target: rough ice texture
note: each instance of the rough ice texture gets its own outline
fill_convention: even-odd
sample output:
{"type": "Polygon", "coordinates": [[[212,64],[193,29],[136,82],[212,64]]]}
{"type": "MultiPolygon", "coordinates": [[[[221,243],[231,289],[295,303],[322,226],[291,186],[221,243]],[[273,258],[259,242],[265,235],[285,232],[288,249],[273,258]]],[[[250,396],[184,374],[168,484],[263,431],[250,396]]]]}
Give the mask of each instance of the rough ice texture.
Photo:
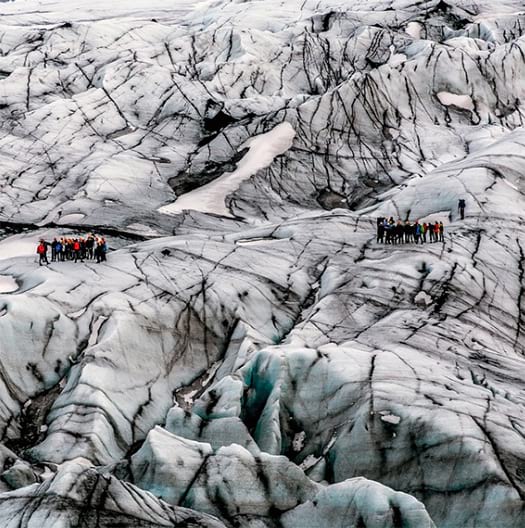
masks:
{"type": "Polygon", "coordinates": [[[212,517],[183,508],[170,506],[152,495],[128,483],[120,481],[110,475],[87,466],[83,463],[71,461],[63,465],[50,480],[0,495],[0,517],[5,528],[14,528],[22,525],[31,528],[41,526],[69,527],[74,526],[94,526],[104,528],[119,526],[143,528],[225,528],[224,524],[212,517]]]}
{"type": "Polygon", "coordinates": [[[109,526],[371,527],[520,528],[525,525],[525,415],[523,302],[525,293],[524,181],[525,165],[525,12],[521,1],[294,0],[174,2],[135,0],[110,3],[97,0],[20,0],[0,7],[0,525],[38,527],[109,526]],[[89,231],[105,233],[112,249],[107,263],[55,263],[39,269],[34,254],[37,239],[89,231]],[[375,242],[375,217],[445,221],[445,243],[387,246],[375,242]],[[458,198],[466,199],[466,219],[459,220],[458,198]]]}

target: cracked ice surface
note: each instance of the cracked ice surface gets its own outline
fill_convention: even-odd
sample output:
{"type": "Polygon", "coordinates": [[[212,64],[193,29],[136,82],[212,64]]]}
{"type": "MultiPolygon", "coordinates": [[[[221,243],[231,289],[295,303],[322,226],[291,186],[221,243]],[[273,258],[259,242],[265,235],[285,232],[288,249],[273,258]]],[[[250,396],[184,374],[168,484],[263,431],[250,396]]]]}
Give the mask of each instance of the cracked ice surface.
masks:
{"type": "Polygon", "coordinates": [[[249,2],[130,0],[126,2],[23,0],[0,5],[0,497],[1,526],[219,526],[255,528],[394,527],[521,528],[525,523],[524,251],[525,95],[525,12],[521,1],[302,0],[249,2]],[[35,241],[90,231],[105,233],[112,249],[106,263],[35,265],[35,241]],[[387,246],[375,242],[375,217],[390,216],[445,223],[445,243],[387,246]],[[466,199],[466,220],[459,220],[457,198],[466,199]]]}

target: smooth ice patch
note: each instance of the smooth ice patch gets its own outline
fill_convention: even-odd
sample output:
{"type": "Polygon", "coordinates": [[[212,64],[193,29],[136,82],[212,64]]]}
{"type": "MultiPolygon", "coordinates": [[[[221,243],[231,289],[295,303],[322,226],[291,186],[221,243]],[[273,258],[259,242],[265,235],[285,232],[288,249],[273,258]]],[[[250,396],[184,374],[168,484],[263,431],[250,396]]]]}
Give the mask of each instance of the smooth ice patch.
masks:
{"type": "Polygon", "coordinates": [[[15,235],[0,241],[0,260],[24,256],[32,256],[36,255],[36,249],[40,236],[15,235]]]}
{"type": "Polygon", "coordinates": [[[18,289],[18,285],[16,281],[15,281],[13,277],[9,276],[0,275],[0,293],[11,293],[17,290],[18,289]]]}
{"type": "Polygon", "coordinates": [[[240,184],[260,170],[269,166],[277,156],[281,155],[291,148],[295,135],[295,131],[289,123],[285,122],[278,125],[269,132],[251,138],[241,146],[239,150],[248,147],[249,151],[238,164],[236,170],[230,173],[226,173],[215,180],[195,190],[182,195],[173,203],[159,208],[159,212],[167,214],[173,214],[187,210],[195,210],[218,214],[225,216],[232,216],[225,204],[226,197],[239,188],[240,184]]]}
{"type": "Polygon", "coordinates": [[[138,223],[132,223],[127,226],[127,229],[129,229],[142,235],[147,236],[153,236],[151,237],[161,236],[161,233],[146,225],[138,223]]]}
{"type": "MultiPolygon", "coordinates": [[[[0,260],[3,260],[18,257],[35,257],[37,260],[37,255],[36,251],[39,241],[42,239],[49,241],[59,235],[55,230],[42,230],[17,234],[0,240],[0,260]]],[[[48,252],[48,258],[50,253],[48,252]]]]}
{"type": "MultiPolygon", "coordinates": [[[[0,261],[3,260],[18,257],[34,257],[36,262],[38,258],[36,251],[40,240],[43,239],[49,242],[56,238],[63,236],[69,236],[70,230],[45,229],[36,231],[22,233],[10,236],[0,240],[0,261]]],[[[48,254],[49,260],[51,251],[49,247],[48,254]]],[[[73,235],[75,238],[79,235],[73,235]]]]}
{"type": "Polygon", "coordinates": [[[394,53],[389,57],[388,64],[394,67],[403,63],[406,62],[407,58],[408,57],[404,54],[400,53],[394,53]]]}
{"type": "Polygon", "coordinates": [[[444,227],[445,226],[449,225],[450,211],[441,211],[439,212],[433,213],[423,217],[419,218],[418,220],[420,224],[424,223],[428,223],[443,222],[444,227]]]}
{"type": "Polygon", "coordinates": [[[492,7],[481,6],[479,13],[473,18],[473,23],[479,23],[485,21],[493,21],[498,18],[509,17],[509,18],[521,16],[523,12],[522,10],[516,10],[513,8],[520,4],[512,5],[507,6],[503,5],[498,5],[496,9],[492,7]]]}

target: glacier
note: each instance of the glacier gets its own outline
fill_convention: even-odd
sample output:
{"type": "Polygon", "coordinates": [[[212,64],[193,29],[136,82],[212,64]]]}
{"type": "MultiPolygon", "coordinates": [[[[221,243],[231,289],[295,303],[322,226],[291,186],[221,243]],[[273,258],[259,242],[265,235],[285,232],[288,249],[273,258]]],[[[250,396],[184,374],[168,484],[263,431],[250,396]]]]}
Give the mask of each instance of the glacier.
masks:
{"type": "Polygon", "coordinates": [[[525,104],[525,5],[519,0],[121,0],[15,0],[0,7],[0,527],[69,527],[412,528],[520,528],[525,525],[525,104]],[[87,233],[104,235],[110,246],[107,262],[36,264],[37,241],[87,233]],[[389,245],[376,241],[377,217],[444,224],[444,242],[389,245]],[[467,201],[464,220],[457,209],[460,198],[467,201]]]}

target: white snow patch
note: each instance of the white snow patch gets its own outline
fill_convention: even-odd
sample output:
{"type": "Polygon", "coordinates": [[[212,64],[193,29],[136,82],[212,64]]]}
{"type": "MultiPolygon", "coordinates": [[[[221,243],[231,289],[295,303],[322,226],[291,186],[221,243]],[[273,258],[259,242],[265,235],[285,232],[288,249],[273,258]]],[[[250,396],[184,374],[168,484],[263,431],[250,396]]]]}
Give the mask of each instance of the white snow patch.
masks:
{"type": "Polygon", "coordinates": [[[18,285],[16,281],[11,276],[7,276],[3,275],[5,276],[0,276],[0,293],[11,293],[17,290],[18,289],[18,285]]]}
{"type": "Polygon", "coordinates": [[[43,473],[40,474],[40,478],[45,481],[50,479],[54,477],[56,473],[52,471],[49,467],[46,467],[43,473]]]}
{"type": "Polygon", "coordinates": [[[241,145],[240,149],[248,147],[249,151],[239,162],[235,171],[224,174],[215,180],[195,190],[178,197],[174,203],[158,208],[159,212],[166,214],[174,214],[187,210],[194,210],[218,214],[225,216],[231,216],[230,212],[225,205],[225,200],[228,195],[237,190],[240,184],[260,170],[269,166],[277,156],[281,155],[291,148],[295,134],[293,127],[287,122],[283,122],[268,132],[251,138],[241,145]]]}
{"type": "Polygon", "coordinates": [[[471,97],[468,95],[464,95],[454,94],[450,92],[441,91],[437,93],[437,97],[441,103],[446,106],[454,106],[460,108],[466,109],[472,111],[474,110],[474,104],[471,97]]]}
{"type": "Polygon", "coordinates": [[[295,452],[299,452],[303,449],[306,436],[306,433],[303,431],[300,432],[295,434],[295,435],[292,442],[292,447],[295,452]]]}
{"type": "Polygon", "coordinates": [[[197,395],[198,391],[197,389],[196,389],[184,394],[183,397],[184,403],[189,407],[193,406],[195,396],[197,395]]]}
{"type": "Polygon", "coordinates": [[[315,455],[311,454],[310,454],[303,460],[299,466],[303,471],[305,471],[314,466],[322,457],[316,457],[315,455]]]}
{"type": "Polygon", "coordinates": [[[58,219],[56,223],[61,225],[64,224],[72,223],[76,223],[82,220],[86,215],[82,213],[72,213],[63,216],[59,219],[58,219]]]}
{"type": "Polygon", "coordinates": [[[400,417],[393,414],[387,414],[381,416],[381,420],[387,423],[394,424],[392,425],[397,425],[400,423],[401,419],[400,417]]]}
{"type": "Polygon", "coordinates": [[[419,305],[425,306],[429,306],[433,301],[432,297],[425,292],[424,291],[420,291],[414,298],[414,302],[419,305]]]}
{"type": "Polygon", "coordinates": [[[94,346],[98,342],[99,332],[103,324],[108,318],[107,316],[102,316],[102,315],[97,318],[97,319],[93,325],[88,341],[88,347],[94,346]]]}
{"type": "Polygon", "coordinates": [[[202,386],[207,386],[213,378],[215,375],[220,366],[221,366],[222,362],[218,361],[214,363],[208,371],[206,376],[202,382],[202,386]]]}
{"type": "Polygon", "coordinates": [[[75,312],[68,313],[67,316],[68,317],[72,319],[76,319],[82,315],[87,311],[87,308],[85,307],[75,312]]]}
{"type": "Polygon", "coordinates": [[[405,31],[408,35],[417,40],[421,39],[421,32],[423,28],[422,24],[418,22],[413,21],[408,23],[405,29],[405,31]]]}

